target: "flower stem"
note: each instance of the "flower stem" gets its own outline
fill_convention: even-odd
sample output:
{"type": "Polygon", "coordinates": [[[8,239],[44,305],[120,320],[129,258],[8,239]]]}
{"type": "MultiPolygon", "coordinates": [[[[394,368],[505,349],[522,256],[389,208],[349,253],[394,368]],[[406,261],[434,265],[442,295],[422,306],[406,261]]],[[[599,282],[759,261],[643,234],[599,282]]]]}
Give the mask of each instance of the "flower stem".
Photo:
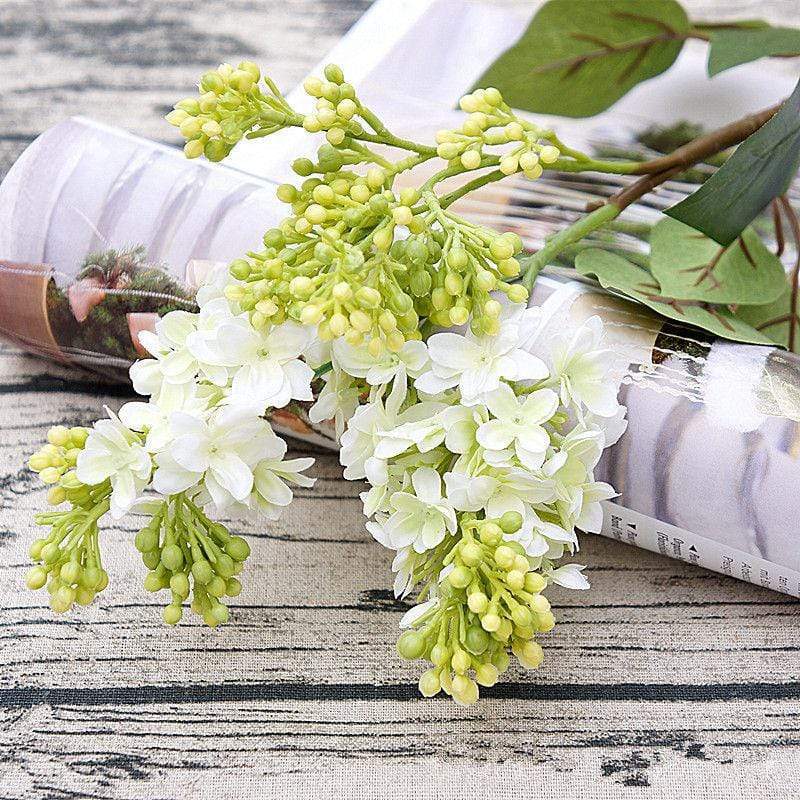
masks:
{"type": "Polygon", "coordinates": [[[621,208],[611,204],[605,204],[558,233],[549,240],[542,249],[528,258],[520,260],[523,271],[523,285],[530,291],[534,282],[542,269],[566,247],[578,241],[594,231],[602,227],[621,213],[621,208]]]}

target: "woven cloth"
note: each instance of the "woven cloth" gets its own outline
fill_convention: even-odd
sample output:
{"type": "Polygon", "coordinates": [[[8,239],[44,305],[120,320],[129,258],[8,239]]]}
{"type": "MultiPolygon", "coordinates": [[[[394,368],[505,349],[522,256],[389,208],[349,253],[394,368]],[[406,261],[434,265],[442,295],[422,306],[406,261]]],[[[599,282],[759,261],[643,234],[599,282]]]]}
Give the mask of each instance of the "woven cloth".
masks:
{"type": "MultiPolygon", "coordinates": [[[[534,674],[515,669],[476,706],[463,709],[446,700],[421,700],[414,685],[418,667],[401,661],[393,651],[402,606],[392,598],[389,555],[365,532],[358,496],[361,486],[343,481],[334,455],[317,452],[316,487],[301,491],[282,521],[233,526],[254,545],[230,624],[212,632],[190,619],[174,630],[160,623],[160,598],[145,593],[130,521],[103,533],[111,584],[92,607],[54,618],[44,597],[24,589],[28,545],[36,534],[31,515],[45,504],[44,491],[22,465],[52,424],[90,424],[104,403],[115,409],[127,398],[127,389],[99,384],[95,377],[0,348],[0,798],[263,798],[503,797],[614,798],[784,798],[796,795],[800,772],[800,622],[795,600],[598,537],[584,537],[581,556],[591,567],[591,591],[553,594],[558,627],[545,638],[546,664],[534,674]]],[[[5,88],[0,117],[0,175],[29,139],[66,113],[85,113],[159,139],[165,132],[157,117],[212,59],[248,57],[269,64],[283,86],[291,86],[368,5],[360,0],[293,0],[289,3],[167,0],[121,4],[103,0],[54,0],[44,17],[40,2],[17,0],[0,5],[0,26],[5,88]]],[[[698,17],[718,6],[735,17],[798,15],[796,0],[705,2],[694,3],[698,17]]]]}

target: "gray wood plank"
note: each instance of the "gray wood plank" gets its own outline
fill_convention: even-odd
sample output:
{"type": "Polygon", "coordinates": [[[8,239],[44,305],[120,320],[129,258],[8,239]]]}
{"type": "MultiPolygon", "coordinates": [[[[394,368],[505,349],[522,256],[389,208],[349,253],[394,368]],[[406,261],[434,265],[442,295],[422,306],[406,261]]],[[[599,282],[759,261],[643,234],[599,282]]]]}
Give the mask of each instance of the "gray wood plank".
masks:
{"type": "MultiPolygon", "coordinates": [[[[600,538],[584,537],[581,554],[591,566],[592,591],[554,595],[558,626],[548,637],[545,666],[535,674],[516,669],[477,706],[462,710],[447,701],[420,701],[413,685],[415,670],[392,653],[402,606],[391,597],[389,557],[364,531],[357,486],[343,481],[334,457],[322,453],[315,467],[318,486],[302,492],[282,522],[236,526],[253,540],[253,551],[230,625],[212,632],[193,622],[169,630],[159,623],[160,600],[141,588],[143,572],[132,544],[132,522],[109,528],[104,536],[112,585],[94,606],[66,617],[53,617],[42,596],[23,589],[33,512],[44,504],[44,492],[22,466],[52,423],[91,423],[103,403],[118,407],[128,391],[25,355],[4,343],[0,347],[0,608],[0,798],[353,797],[407,797],[411,790],[420,797],[519,797],[548,792],[557,797],[627,797],[631,791],[671,800],[701,791],[710,800],[739,796],[790,797],[800,771],[800,627],[795,600],[600,538]]],[[[189,91],[199,72],[222,58],[250,57],[268,65],[282,86],[290,88],[368,5],[367,0],[207,0],[202,6],[182,0],[117,3],[95,0],[6,0],[0,6],[0,59],[5,91],[0,110],[0,175],[34,135],[69,113],[85,113],[152,138],[173,141],[160,116],[180,91],[189,91]]],[[[800,22],[797,0],[693,0],[693,14],[710,18],[765,17],[788,24],[800,22]]]]}

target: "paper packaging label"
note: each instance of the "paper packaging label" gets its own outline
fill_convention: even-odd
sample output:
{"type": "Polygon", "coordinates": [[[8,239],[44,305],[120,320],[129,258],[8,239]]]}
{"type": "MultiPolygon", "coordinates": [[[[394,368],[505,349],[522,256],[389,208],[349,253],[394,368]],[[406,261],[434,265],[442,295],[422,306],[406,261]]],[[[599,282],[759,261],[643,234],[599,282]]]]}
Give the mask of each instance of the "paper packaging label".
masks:
{"type": "Polygon", "coordinates": [[[657,553],[795,597],[800,598],[800,573],[777,565],[756,556],[669,524],[657,520],[609,501],[603,501],[604,518],[601,535],[657,553]]]}

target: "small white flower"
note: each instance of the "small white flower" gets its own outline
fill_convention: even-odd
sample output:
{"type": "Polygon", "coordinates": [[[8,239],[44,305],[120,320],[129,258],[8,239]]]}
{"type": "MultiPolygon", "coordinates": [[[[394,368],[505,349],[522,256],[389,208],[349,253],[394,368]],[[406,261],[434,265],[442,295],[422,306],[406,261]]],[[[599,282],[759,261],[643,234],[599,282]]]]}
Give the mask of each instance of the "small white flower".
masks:
{"type": "Polygon", "coordinates": [[[130,368],[130,376],[135,389],[140,394],[153,396],[158,399],[178,386],[193,382],[199,376],[219,386],[226,386],[228,379],[228,370],[222,366],[198,359],[189,346],[192,337],[198,335],[198,331],[215,331],[222,322],[232,316],[227,304],[215,301],[202,308],[199,314],[178,310],[170,312],[157,321],[155,333],[143,330],[139,335],[140,342],[155,358],[136,361],[130,368]]]}
{"type": "Polygon", "coordinates": [[[97,485],[109,477],[112,488],[110,511],[113,517],[120,518],[131,508],[148,483],[152,470],[152,461],[139,436],[127,428],[113,413],[106,409],[110,419],[102,419],[95,423],[77,460],[76,475],[81,482],[88,485],[97,485]]]}
{"type": "Polygon", "coordinates": [[[201,361],[235,369],[230,395],[230,403],[238,405],[253,406],[263,412],[268,407],[282,408],[292,400],[312,400],[311,383],[314,373],[299,357],[309,345],[311,333],[307,327],[293,322],[285,322],[264,332],[255,330],[244,315],[221,324],[216,330],[189,337],[189,346],[193,354],[201,361]]]}
{"type": "Polygon", "coordinates": [[[318,424],[333,419],[337,438],[341,438],[347,423],[355,412],[359,405],[360,389],[351,376],[339,369],[333,368],[323,376],[324,385],[315,404],[309,410],[309,418],[311,422],[318,424]]]}
{"type": "Polygon", "coordinates": [[[416,447],[420,453],[426,453],[438,447],[446,438],[449,425],[453,424],[465,412],[469,415],[469,410],[462,406],[451,406],[442,410],[442,404],[434,402],[420,404],[424,410],[414,410],[414,405],[404,414],[404,418],[415,417],[414,421],[406,422],[394,428],[382,432],[381,440],[376,447],[375,455],[385,459],[399,455],[412,447],[416,447]]]}
{"type": "Polygon", "coordinates": [[[276,446],[273,451],[260,460],[253,469],[254,483],[250,501],[250,507],[265,514],[268,519],[274,520],[278,518],[285,507],[290,504],[293,498],[293,493],[288,483],[310,489],[316,480],[301,473],[313,465],[314,459],[309,457],[283,460],[286,450],[286,443],[276,437],[281,446],[276,446]]]}
{"type": "Polygon", "coordinates": [[[194,414],[201,414],[207,410],[210,398],[210,392],[206,391],[195,382],[171,386],[169,391],[161,393],[157,401],[143,402],[134,401],[124,404],[119,410],[118,415],[123,424],[131,430],[146,434],[145,446],[149,452],[156,453],[164,449],[173,438],[169,422],[170,415],[178,410],[194,414]]]}
{"type": "Polygon", "coordinates": [[[489,335],[478,337],[469,332],[464,336],[450,332],[434,334],[428,341],[431,369],[418,378],[415,385],[418,390],[428,394],[435,395],[450,388],[459,387],[462,403],[469,405],[479,401],[484,394],[496,390],[500,384],[501,379],[512,381],[532,381],[544,379],[549,375],[548,369],[542,360],[519,347],[520,334],[518,325],[508,322],[495,337],[489,335]]]}
{"type": "Polygon", "coordinates": [[[235,407],[224,407],[214,412],[208,420],[182,412],[173,413],[169,420],[174,439],[168,449],[156,456],[157,469],[153,481],[154,489],[165,495],[176,494],[202,482],[217,508],[224,508],[235,501],[243,502],[250,495],[254,482],[252,467],[262,455],[276,449],[276,436],[267,422],[243,409],[235,407]]]}
{"type": "Polygon", "coordinates": [[[457,472],[449,472],[444,475],[444,479],[447,490],[447,497],[455,508],[461,511],[477,511],[483,509],[497,488],[497,483],[494,478],[487,476],[472,476],[457,472]]]}
{"type": "Polygon", "coordinates": [[[457,526],[456,516],[453,507],[442,495],[441,478],[437,471],[429,467],[422,467],[415,470],[411,479],[414,492],[396,492],[391,497],[390,502],[394,512],[383,526],[389,542],[395,550],[411,545],[416,552],[420,553],[433,548],[443,540],[447,532],[455,533],[457,526]]]}
{"type": "Polygon", "coordinates": [[[550,502],[555,499],[555,490],[553,481],[541,475],[534,474],[526,469],[514,467],[506,469],[493,470],[494,489],[486,504],[486,512],[488,517],[494,519],[499,518],[508,511],[514,511],[520,513],[525,519],[530,506],[540,503],[550,502]]]}
{"type": "Polygon", "coordinates": [[[601,501],[608,500],[618,496],[613,487],[607,483],[590,481],[581,487],[581,496],[580,511],[575,521],[575,525],[580,529],[588,533],[598,533],[602,530],[603,516],[601,501]]]}
{"type": "Polygon", "coordinates": [[[379,357],[373,357],[365,346],[356,347],[347,343],[342,337],[333,341],[332,352],[334,364],[353,377],[366,379],[367,383],[374,386],[387,384],[402,371],[409,377],[416,378],[426,369],[429,360],[426,344],[417,340],[408,340],[397,354],[386,349],[379,357]]]}
{"type": "Polygon", "coordinates": [[[376,449],[384,437],[386,432],[398,427],[406,422],[417,421],[435,412],[440,407],[425,403],[415,404],[401,414],[400,409],[406,394],[406,380],[404,374],[400,374],[393,383],[391,391],[386,399],[377,395],[369,402],[359,407],[351,419],[341,439],[340,462],[345,468],[343,475],[348,480],[357,480],[365,477],[373,484],[385,482],[386,467],[384,458],[376,455],[376,449]]]}
{"type": "Polygon", "coordinates": [[[485,396],[484,400],[494,418],[482,424],[477,430],[477,439],[481,446],[489,450],[501,451],[513,445],[520,463],[529,468],[535,470],[542,466],[550,440],[549,434],[541,425],[553,417],[559,405],[558,395],[550,389],[541,389],[519,398],[511,387],[503,382],[496,390],[485,396]]]}
{"type": "Polygon", "coordinates": [[[618,388],[615,382],[609,379],[609,373],[614,361],[613,351],[601,347],[603,336],[603,324],[599,317],[593,316],[577,329],[570,338],[555,343],[552,348],[553,377],[559,381],[561,400],[564,405],[574,404],[577,408],[583,405],[592,413],[604,417],[614,417],[618,412],[617,394],[618,388]]]}

